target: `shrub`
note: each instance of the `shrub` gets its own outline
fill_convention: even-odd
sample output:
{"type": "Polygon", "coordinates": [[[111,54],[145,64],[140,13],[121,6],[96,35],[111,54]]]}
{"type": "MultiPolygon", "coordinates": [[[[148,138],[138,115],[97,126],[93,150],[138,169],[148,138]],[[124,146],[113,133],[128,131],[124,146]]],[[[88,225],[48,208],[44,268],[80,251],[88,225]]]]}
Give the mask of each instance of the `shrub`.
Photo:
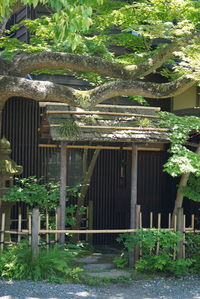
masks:
{"type": "Polygon", "coordinates": [[[200,234],[196,233],[188,233],[190,234],[186,234],[186,257],[190,258],[193,260],[192,271],[196,273],[200,273],[200,234]]]}
{"type": "Polygon", "coordinates": [[[56,247],[46,250],[46,248],[41,248],[38,255],[37,259],[33,260],[32,256],[31,247],[30,249],[26,243],[22,243],[19,245],[13,246],[9,246],[0,256],[0,277],[8,279],[26,279],[38,281],[39,280],[44,280],[56,282],[59,282],[63,280],[72,279],[78,280],[79,276],[78,273],[80,274],[83,269],[73,268],[73,264],[74,258],[72,254],[60,249],[56,247]]]}
{"type": "Polygon", "coordinates": [[[142,253],[142,257],[137,261],[135,266],[136,270],[143,272],[147,271],[151,273],[160,272],[168,273],[170,274],[179,275],[188,273],[189,268],[192,264],[193,260],[189,259],[174,260],[174,252],[178,250],[176,243],[182,241],[182,237],[180,233],[162,229],[155,229],[153,230],[137,230],[137,233],[135,235],[125,234],[120,235],[117,240],[120,242],[123,242],[125,249],[128,251],[132,250],[135,245],[139,245],[142,253]],[[157,244],[159,244],[159,252],[157,249],[157,244]]]}

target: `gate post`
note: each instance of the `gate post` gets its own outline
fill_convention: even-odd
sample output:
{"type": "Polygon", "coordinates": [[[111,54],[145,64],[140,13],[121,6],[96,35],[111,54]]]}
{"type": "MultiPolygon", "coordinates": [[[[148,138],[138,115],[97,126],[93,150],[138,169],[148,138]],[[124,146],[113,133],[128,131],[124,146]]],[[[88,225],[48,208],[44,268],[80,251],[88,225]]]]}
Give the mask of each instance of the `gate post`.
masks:
{"type": "MultiPolygon", "coordinates": [[[[181,233],[183,237],[183,231],[184,221],[183,208],[178,208],[177,211],[177,231],[181,233]]],[[[183,240],[177,243],[178,250],[177,255],[177,259],[182,259],[183,257],[183,240]]]]}
{"type": "Polygon", "coordinates": [[[31,237],[32,235],[31,241],[32,257],[34,259],[36,259],[38,255],[39,251],[38,241],[39,229],[39,209],[37,208],[33,208],[32,215],[32,222],[31,237]]]}
{"type": "MultiPolygon", "coordinates": [[[[136,227],[136,213],[137,195],[137,175],[138,157],[138,149],[136,144],[132,143],[132,156],[131,175],[131,194],[130,213],[130,227],[131,229],[135,229],[136,227]]],[[[129,256],[129,266],[132,267],[134,266],[135,262],[135,250],[134,248],[130,251],[129,256]]],[[[131,233],[132,236],[135,233],[131,233]]]]}

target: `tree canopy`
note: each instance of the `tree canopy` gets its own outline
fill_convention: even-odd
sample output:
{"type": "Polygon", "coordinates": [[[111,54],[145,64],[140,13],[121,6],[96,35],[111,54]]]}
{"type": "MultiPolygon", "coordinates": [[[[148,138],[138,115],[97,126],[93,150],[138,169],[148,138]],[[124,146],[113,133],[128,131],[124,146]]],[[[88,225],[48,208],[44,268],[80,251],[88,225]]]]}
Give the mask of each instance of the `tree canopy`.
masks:
{"type": "Polygon", "coordinates": [[[167,98],[181,93],[198,82],[200,75],[200,37],[199,33],[200,25],[199,13],[200,9],[200,1],[190,0],[141,0],[135,1],[91,0],[0,0],[1,37],[0,42],[1,51],[0,66],[0,86],[1,94],[0,103],[1,109],[8,97],[19,96],[41,101],[58,101],[87,109],[92,107],[110,98],[118,96],[136,96],[136,100],[142,99],[139,97],[160,98],[167,98]],[[75,76],[80,77],[90,82],[91,86],[89,90],[80,90],[46,81],[28,80],[26,74],[36,74],[45,72],[66,74],[69,70],[73,72],[75,76]],[[46,8],[47,14],[35,19],[27,19],[7,29],[6,24],[10,16],[24,5],[42,5],[46,8]],[[26,26],[29,33],[29,43],[24,43],[11,37],[13,32],[21,26],[26,26]],[[166,83],[157,83],[152,80],[153,73],[159,73],[166,78],[166,83]]]}

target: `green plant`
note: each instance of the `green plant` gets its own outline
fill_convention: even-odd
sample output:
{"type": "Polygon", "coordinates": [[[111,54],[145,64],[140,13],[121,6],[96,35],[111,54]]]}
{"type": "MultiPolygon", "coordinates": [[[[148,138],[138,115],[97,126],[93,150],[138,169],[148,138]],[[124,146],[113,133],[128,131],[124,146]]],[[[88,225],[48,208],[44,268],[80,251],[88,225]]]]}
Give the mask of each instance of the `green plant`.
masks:
{"type": "Polygon", "coordinates": [[[192,268],[193,272],[198,273],[200,273],[200,234],[198,233],[188,233],[190,234],[186,234],[186,257],[192,259],[193,261],[192,268]]]}
{"type": "Polygon", "coordinates": [[[75,122],[75,121],[71,119],[68,119],[64,121],[65,122],[61,124],[60,128],[60,132],[61,136],[72,138],[77,138],[80,134],[80,130],[78,126],[75,122]]]}
{"type": "Polygon", "coordinates": [[[147,118],[138,118],[137,122],[139,127],[152,127],[153,125],[152,120],[151,120],[147,118]]]}
{"type": "Polygon", "coordinates": [[[48,209],[49,210],[54,209],[58,206],[59,200],[59,192],[60,188],[59,184],[55,183],[48,183],[42,184],[42,179],[39,179],[34,176],[33,177],[23,178],[22,179],[16,178],[15,180],[16,184],[9,188],[7,188],[6,194],[1,198],[5,201],[11,201],[16,202],[20,201],[24,202],[30,206],[28,207],[34,208],[32,207],[37,207],[44,210],[48,209]]]}
{"type": "Polygon", "coordinates": [[[121,255],[114,258],[113,261],[114,265],[118,268],[121,269],[125,268],[128,264],[128,256],[126,256],[123,252],[121,255]]]}
{"type": "Polygon", "coordinates": [[[15,246],[9,246],[0,256],[0,277],[8,279],[28,279],[37,281],[40,280],[45,280],[49,281],[60,282],[72,279],[78,282],[82,269],[72,266],[75,259],[72,253],[66,251],[56,246],[48,250],[45,248],[41,248],[38,255],[37,259],[32,259],[32,254],[31,249],[26,243],[22,243],[15,246]]]}
{"type": "Polygon", "coordinates": [[[135,235],[125,234],[120,235],[117,240],[120,242],[123,242],[124,246],[127,251],[131,251],[135,245],[139,245],[141,249],[142,256],[136,263],[135,267],[137,271],[143,272],[147,271],[152,273],[163,272],[175,275],[185,274],[189,271],[189,267],[191,266],[193,261],[192,259],[178,260],[174,260],[174,251],[178,250],[176,243],[181,241],[182,237],[180,233],[166,230],[162,229],[155,229],[153,230],[147,230],[145,231],[141,230],[137,230],[137,233],[135,235]],[[159,252],[158,249],[157,244],[159,244],[159,252]]]}
{"type": "Polygon", "coordinates": [[[93,248],[90,244],[84,241],[81,241],[77,242],[75,244],[69,243],[65,245],[65,250],[72,253],[75,256],[81,257],[92,254],[94,249],[93,248]]]}

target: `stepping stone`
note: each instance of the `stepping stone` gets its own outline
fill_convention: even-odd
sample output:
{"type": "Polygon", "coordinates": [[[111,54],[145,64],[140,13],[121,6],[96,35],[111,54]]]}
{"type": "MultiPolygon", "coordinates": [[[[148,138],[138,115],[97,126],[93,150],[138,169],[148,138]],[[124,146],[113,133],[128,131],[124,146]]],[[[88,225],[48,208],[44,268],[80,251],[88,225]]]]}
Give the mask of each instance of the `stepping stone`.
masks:
{"type": "Polygon", "coordinates": [[[121,277],[122,276],[127,278],[131,278],[131,273],[128,272],[123,270],[110,270],[112,271],[107,272],[109,271],[101,272],[90,272],[92,273],[88,272],[87,275],[90,276],[100,278],[106,277],[113,278],[121,277]]]}
{"type": "Polygon", "coordinates": [[[100,263],[98,264],[88,264],[83,266],[83,269],[88,270],[109,270],[114,268],[114,265],[110,263],[100,263]]]}
{"type": "Polygon", "coordinates": [[[98,262],[99,258],[100,259],[102,255],[100,254],[95,254],[85,257],[77,259],[78,262],[91,264],[94,263],[98,262]]]}

